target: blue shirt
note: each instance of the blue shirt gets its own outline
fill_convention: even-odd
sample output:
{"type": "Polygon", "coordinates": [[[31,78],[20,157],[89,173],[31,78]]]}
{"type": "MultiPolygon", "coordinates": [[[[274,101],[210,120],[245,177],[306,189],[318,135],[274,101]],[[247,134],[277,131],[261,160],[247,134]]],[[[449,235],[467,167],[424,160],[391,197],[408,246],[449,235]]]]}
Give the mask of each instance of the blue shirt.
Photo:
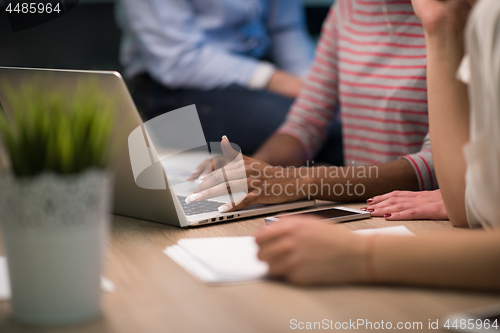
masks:
{"type": "Polygon", "coordinates": [[[254,73],[262,63],[259,59],[268,54],[277,67],[300,76],[304,75],[308,69],[313,55],[313,47],[305,28],[303,10],[300,0],[118,0],[117,20],[124,33],[121,51],[121,61],[126,69],[126,77],[146,72],[157,81],[171,88],[195,88],[205,90],[225,87],[233,83],[248,87],[254,73]]]}

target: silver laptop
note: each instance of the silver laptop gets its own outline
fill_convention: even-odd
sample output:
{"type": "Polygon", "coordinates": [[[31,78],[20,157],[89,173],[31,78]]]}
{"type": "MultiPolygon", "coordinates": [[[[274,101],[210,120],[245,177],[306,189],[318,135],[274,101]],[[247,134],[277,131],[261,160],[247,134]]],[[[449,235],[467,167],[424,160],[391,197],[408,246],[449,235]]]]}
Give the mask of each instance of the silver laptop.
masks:
{"type": "MultiPolygon", "coordinates": [[[[43,82],[44,89],[66,91],[70,97],[80,81],[91,80],[98,82],[101,91],[116,97],[118,101],[115,130],[113,140],[119,143],[119,148],[112,164],[114,175],[114,200],[113,213],[167,224],[182,227],[195,226],[238,219],[313,206],[315,201],[309,200],[283,204],[254,206],[234,212],[219,213],[218,207],[228,201],[223,198],[218,198],[185,204],[185,197],[199,184],[179,180],[194,171],[198,162],[193,162],[196,158],[200,161],[210,155],[203,156],[204,152],[194,151],[187,158],[185,154],[181,157],[190,160],[183,168],[182,159],[172,164],[177,164],[177,169],[156,162],[161,161],[162,149],[156,149],[148,133],[130,95],[124,80],[118,72],[15,68],[0,67],[0,84],[6,82],[14,87],[19,87],[36,79],[43,82]],[[155,189],[140,187],[134,174],[130,157],[128,141],[132,132],[139,128],[143,129],[143,136],[151,161],[151,169],[163,177],[163,187],[155,189]],[[170,185],[168,181],[175,181],[176,185],[170,185]]],[[[0,88],[0,103],[6,100],[0,88]]],[[[173,157],[164,160],[174,161],[173,157]]]]}

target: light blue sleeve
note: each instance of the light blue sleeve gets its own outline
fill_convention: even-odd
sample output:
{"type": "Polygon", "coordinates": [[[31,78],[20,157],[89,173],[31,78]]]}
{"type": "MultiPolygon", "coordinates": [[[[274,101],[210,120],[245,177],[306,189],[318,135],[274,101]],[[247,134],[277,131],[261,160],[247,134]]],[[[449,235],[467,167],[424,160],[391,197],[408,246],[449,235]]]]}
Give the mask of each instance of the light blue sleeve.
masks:
{"type": "Polygon", "coordinates": [[[150,75],[156,80],[172,88],[184,87],[189,88],[206,89],[221,88],[233,84],[247,86],[259,61],[253,58],[231,54],[222,49],[213,47],[205,42],[203,33],[196,23],[195,15],[190,0],[121,0],[128,30],[132,33],[134,39],[140,50],[142,60],[150,75]]]}
{"type": "Polygon", "coordinates": [[[272,43],[270,54],[272,59],[278,67],[299,76],[303,76],[307,73],[312,61],[314,53],[314,46],[305,26],[305,15],[302,1],[296,0],[271,0],[268,19],[268,27],[272,43]]]}

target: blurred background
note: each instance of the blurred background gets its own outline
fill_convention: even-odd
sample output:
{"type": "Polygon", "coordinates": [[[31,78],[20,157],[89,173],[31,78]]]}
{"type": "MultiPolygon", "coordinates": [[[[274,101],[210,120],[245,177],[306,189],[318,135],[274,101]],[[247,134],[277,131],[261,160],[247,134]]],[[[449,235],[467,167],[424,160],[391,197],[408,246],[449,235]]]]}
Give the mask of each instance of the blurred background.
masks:
{"type": "MultiPolygon", "coordinates": [[[[79,4],[71,11],[59,18],[37,27],[16,33],[12,33],[5,11],[4,5],[0,1],[0,66],[11,66],[72,69],[115,70],[122,71],[118,56],[120,43],[120,31],[116,25],[114,15],[113,0],[80,0],[79,4]]],[[[315,40],[319,35],[321,27],[330,6],[334,0],[303,0],[306,9],[307,23],[309,32],[315,40]]]]}

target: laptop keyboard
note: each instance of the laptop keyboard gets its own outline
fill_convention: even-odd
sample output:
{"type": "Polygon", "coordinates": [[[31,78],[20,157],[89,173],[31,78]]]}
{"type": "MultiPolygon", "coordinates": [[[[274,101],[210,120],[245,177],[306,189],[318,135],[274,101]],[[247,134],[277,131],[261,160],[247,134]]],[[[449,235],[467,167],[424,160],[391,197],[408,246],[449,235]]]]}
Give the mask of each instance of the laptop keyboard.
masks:
{"type": "Polygon", "coordinates": [[[185,202],[186,197],[182,196],[177,196],[186,215],[193,215],[212,212],[218,212],[218,207],[224,204],[221,202],[217,202],[205,200],[192,202],[187,205],[185,202]]]}

